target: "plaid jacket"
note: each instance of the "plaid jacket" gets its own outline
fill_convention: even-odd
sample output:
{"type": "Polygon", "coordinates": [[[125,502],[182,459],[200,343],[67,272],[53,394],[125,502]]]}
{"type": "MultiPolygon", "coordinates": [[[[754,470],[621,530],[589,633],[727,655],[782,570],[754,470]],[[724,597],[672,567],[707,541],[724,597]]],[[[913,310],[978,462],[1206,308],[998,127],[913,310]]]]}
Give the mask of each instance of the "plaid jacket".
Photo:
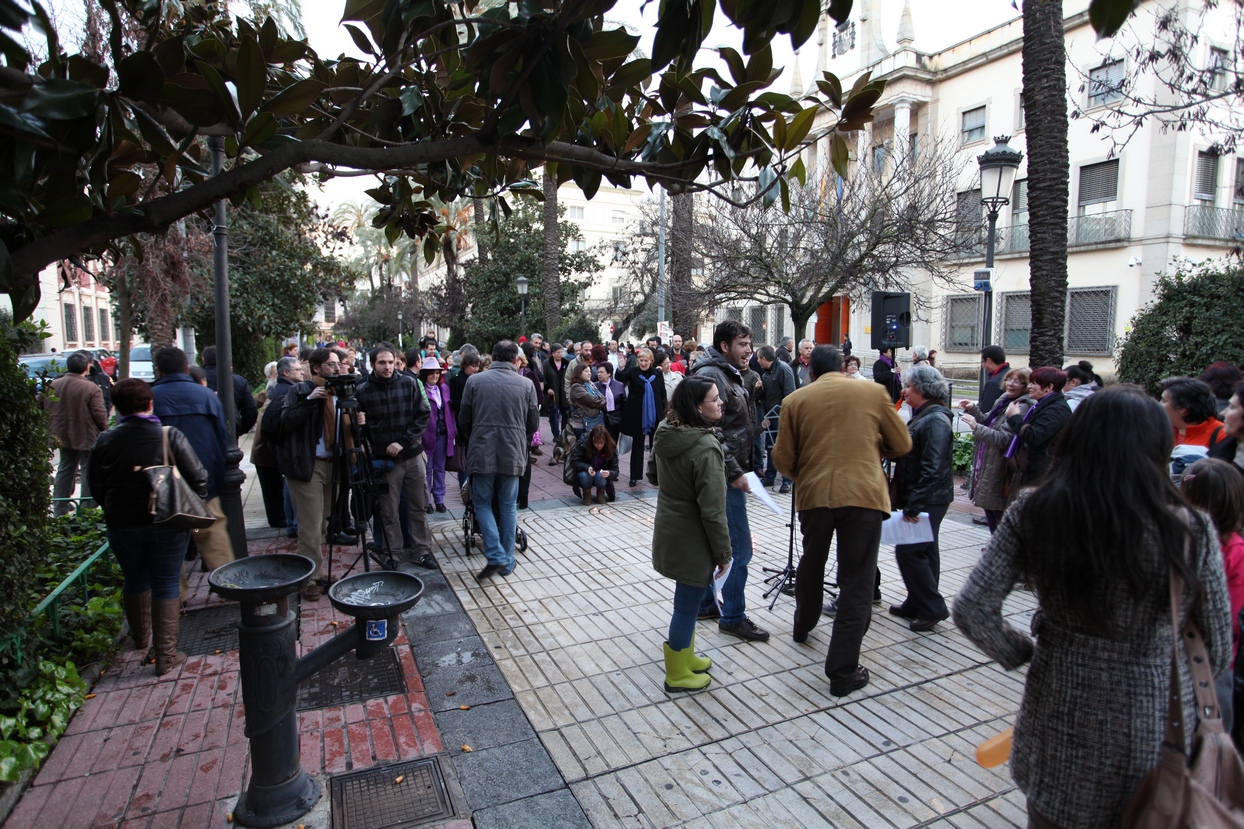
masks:
{"type": "Polygon", "coordinates": [[[357,395],[361,410],[366,416],[366,425],[373,450],[377,457],[385,457],[385,447],[396,441],[403,447],[397,458],[402,461],[423,452],[422,436],[429,423],[431,412],[418,380],[396,371],[388,380],[381,378],[373,371],[358,388],[357,395]]]}

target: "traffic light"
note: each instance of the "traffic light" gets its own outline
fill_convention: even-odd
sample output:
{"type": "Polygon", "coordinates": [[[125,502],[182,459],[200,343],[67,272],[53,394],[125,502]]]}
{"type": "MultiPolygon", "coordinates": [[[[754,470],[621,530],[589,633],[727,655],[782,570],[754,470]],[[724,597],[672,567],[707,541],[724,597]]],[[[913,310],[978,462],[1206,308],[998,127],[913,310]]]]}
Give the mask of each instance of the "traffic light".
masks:
{"type": "Polygon", "coordinates": [[[911,324],[910,303],[910,293],[875,291],[872,295],[872,321],[871,344],[873,349],[892,348],[910,348],[910,328],[911,324]]]}

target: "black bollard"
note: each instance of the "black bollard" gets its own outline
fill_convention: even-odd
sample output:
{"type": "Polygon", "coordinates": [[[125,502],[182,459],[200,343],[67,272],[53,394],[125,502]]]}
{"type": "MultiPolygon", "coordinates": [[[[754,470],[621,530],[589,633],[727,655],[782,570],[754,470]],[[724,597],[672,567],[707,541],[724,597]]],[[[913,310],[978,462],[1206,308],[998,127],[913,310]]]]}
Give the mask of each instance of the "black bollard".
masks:
{"type": "Polygon", "coordinates": [[[208,576],[212,591],[241,605],[239,628],[240,678],[251,757],[251,780],[234,807],[234,820],[242,826],[266,829],[293,821],[313,808],[322,792],[319,783],[301,768],[296,706],[298,684],[353,650],[360,659],[373,657],[392,644],[400,630],[400,614],[414,605],[422,595],[423,583],[414,576],[395,572],[363,573],[335,583],[328,593],[335,608],[356,618],[358,622],[300,659],[296,657],[296,618],[289,606],[289,597],[310,581],[316,566],[306,557],[283,554],[240,559],[218,568],[208,576]]]}

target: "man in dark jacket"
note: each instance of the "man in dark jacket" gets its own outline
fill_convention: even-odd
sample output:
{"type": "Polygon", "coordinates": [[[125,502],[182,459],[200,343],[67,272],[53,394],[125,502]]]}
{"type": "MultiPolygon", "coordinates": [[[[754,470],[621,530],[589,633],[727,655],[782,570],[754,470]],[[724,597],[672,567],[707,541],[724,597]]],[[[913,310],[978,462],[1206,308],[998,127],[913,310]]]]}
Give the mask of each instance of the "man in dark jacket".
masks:
{"type": "MultiPolygon", "coordinates": [[[[257,423],[255,445],[259,445],[261,438],[269,448],[272,456],[276,455],[276,446],[280,440],[280,413],[285,397],[295,384],[302,380],[302,365],[296,356],[286,356],[279,360],[277,366],[277,380],[257,423]]],[[[282,495],[285,531],[288,537],[297,537],[297,517],[288,485],[281,474],[282,495]]],[[[260,468],[256,463],[257,475],[260,468]]],[[[279,463],[277,469],[279,475],[279,463]]]]}
{"type": "Polygon", "coordinates": [[[997,345],[987,345],[981,352],[981,363],[985,376],[980,388],[978,406],[981,412],[989,413],[1003,391],[1003,381],[1010,367],[1002,348],[997,345]]]}
{"type": "Polygon", "coordinates": [[[423,452],[423,434],[430,422],[431,410],[419,380],[396,370],[396,348],[389,343],[379,343],[370,354],[373,371],[359,388],[357,395],[361,411],[365,414],[368,432],[376,460],[393,464],[384,476],[388,488],[379,503],[385,536],[390,554],[402,550],[402,532],[399,509],[403,487],[411,505],[409,516],[414,561],[425,566],[433,566],[430,531],[427,520],[428,490],[423,452]]]}
{"type": "Polygon", "coordinates": [[[899,460],[895,474],[899,484],[895,508],[901,508],[904,522],[918,522],[922,513],[928,513],[933,535],[932,542],[896,545],[895,555],[908,594],[903,603],[889,607],[892,614],[908,620],[913,631],[927,632],[950,616],[945,601],[939,592],[940,560],[938,541],[940,525],[954,499],[952,414],[946,405],[950,390],[939,371],[926,363],[911,367],[903,376],[904,395],[913,412],[908,428],[912,442],[911,452],[899,460]]]}
{"type": "MultiPolygon", "coordinates": [[[[81,504],[85,507],[94,506],[87,471],[92,449],[100,433],[107,430],[107,418],[102,389],[86,377],[91,363],[90,355],[82,351],[69,354],[66,360],[66,373],[51,382],[54,398],[49,406],[52,432],[59,442],[60,459],[54,482],[54,496],[58,499],[69,499],[73,495],[75,476],[81,474],[81,504]]],[[[66,515],[71,505],[68,500],[55,503],[54,515],[66,515]]]]}
{"type": "MultiPolygon", "coordinates": [[[[567,397],[565,379],[567,370],[570,364],[566,359],[561,345],[554,342],[549,358],[545,361],[544,374],[545,380],[544,385],[549,411],[549,422],[554,442],[556,442],[561,433],[562,425],[569,418],[570,408],[567,397]]],[[[550,456],[549,465],[555,465],[555,461],[550,456]]]]}
{"type": "Polygon", "coordinates": [[[488,563],[476,576],[481,581],[496,575],[509,576],[517,563],[513,552],[517,527],[517,502],[520,479],[527,470],[531,437],[539,427],[539,406],[534,384],[517,372],[518,346],[510,340],[501,340],[493,346],[490,368],[469,378],[459,410],[458,428],[468,445],[466,471],[471,477],[471,493],[488,563]],[[496,494],[499,515],[494,515],[491,505],[496,494]]]}
{"type": "MultiPolygon", "coordinates": [[[[775,348],[763,344],[757,351],[757,358],[762,370],[763,389],[760,401],[760,425],[763,430],[766,461],[763,484],[771,488],[776,482],[777,472],[772,456],[772,449],[777,437],[782,401],[795,390],[794,372],[789,365],[777,358],[775,348]]],[[[785,494],[790,492],[790,480],[783,475],[779,492],[785,494]]]]}
{"type": "Polygon", "coordinates": [[[728,482],[726,508],[732,551],[732,568],[722,589],[723,606],[718,608],[710,585],[700,606],[700,618],[719,617],[719,631],[749,641],[766,641],[770,634],[756,625],[746,616],[744,592],[747,578],[747,566],[752,556],[751,536],[745,499],[750,489],[745,473],[753,470],[753,448],[756,429],[749,390],[744,385],[743,372],[747,369],[752,350],[750,329],[739,321],[726,320],[714,328],[713,344],[706,348],[706,355],[695,364],[691,374],[715,382],[724,405],[720,426],[723,436],[726,476],[728,482]]]}
{"type": "MultiPolygon", "coordinates": [[[[254,426],[258,417],[258,411],[248,382],[241,376],[235,373],[232,382],[237,422],[236,427],[236,437],[240,438],[254,426]]],[[[216,347],[208,346],[202,353],[202,367],[207,379],[208,388],[219,393],[217,382],[216,347]]]]}
{"type": "Polygon", "coordinates": [[[175,427],[185,435],[208,474],[206,506],[217,519],[211,527],[192,531],[192,536],[205,566],[210,570],[234,560],[234,553],[227,529],[227,520],[220,504],[220,494],[224,476],[227,429],[222,405],[216,395],[190,378],[188,356],[180,349],[172,346],[159,349],[153,356],[153,367],[157,378],[152,385],[154,413],[163,423],[175,427]]]}

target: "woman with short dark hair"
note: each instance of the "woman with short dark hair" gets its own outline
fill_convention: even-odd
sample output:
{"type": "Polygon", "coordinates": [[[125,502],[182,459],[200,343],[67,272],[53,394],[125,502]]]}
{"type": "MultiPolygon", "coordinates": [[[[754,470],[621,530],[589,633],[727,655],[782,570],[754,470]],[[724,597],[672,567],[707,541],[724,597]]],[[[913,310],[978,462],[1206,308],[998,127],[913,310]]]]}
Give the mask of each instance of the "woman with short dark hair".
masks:
{"type": "Polygon", "coordinates": [[[1080,405],[1061,439],[1047,476],[1037,488],[1022,493],[1005,515],[954,604],[954,623],[987,655],[1009,671],[1029,664],[1010,757],[1011,776],[1027,797],[1030,827],[1114,828],[1145,774],[1160,762],[1171,681],[1172,647],[1176,647],[1184,736],[1192,738],[1198,710],[1183,637],[1171,630],[1170,573],[1183,576],[1182,619],[1194,618],[1206,646],[1214,676],[1226,669],[1231,646],[1228,592],[1216,534],[1205,516],[1188,508],[1165,472],[1173,437],[1163,410],[1137,386],[1114,386],[1091,396],[1080,405]],[[1023,582],[1031,585],[1038,606],[1028,633],[1002,615],[1008,593],[1023,582]]]}
{"type": "Polygon", "coordinates": [[[1209,386],[1216,400],[1218,417],[1222,418],[1231,397],[1236,386],[1244,381],[1244,374],[1235,364],[1220,360],[1211,363],[1199,378],[1209,386]]]}
{"type": "Polygon", "coordinates": [[[1160,385],[1162,391],[1160,400],[1174,430],[1174,442],[1176,446],[1185,445],[1211,447],[1221,438],[1222,422],[1217,419],[1217,404],[1209,385],[1200,380],[1184,377],[1174,377],[1161,380],[1160,385]]]}
{"type": "Polygon", "coordinates": [[[1018,400],[1008,405],[1005,414],[1008,426],[1016,436],[1004,456],[1016,462],[1020,470],[1020,481],[1024,486],[1037,483],[1050,465],[1054,445],[1071,416],[1071,411],[1062,393],[1067,374],[1057,367],[1045,366],[1031,372],[1028,385],[1028,397],[1036,403],[1024,413],[1018,400]]]}
{"type": "Polygon", "coordinates": [[[180,612],[180,575],[191,531],[152,525],[151,484],[143,469],[172,463],[199,497],[206,497],[208,476],[185,436],[175,428],[162,425],[153,412],[153,395],[150,385],[132,377],[117,383],[113,390],[113,401],[119,417],[116,426],[100,435],[91,452],[88,475],[92,493],[103,509],[110,548],[123,570],[122,600],[136,650],[145,650],[153,637],[157,676],[167,673],[186,660],[186,654],[176,650],[180,612]]]}
{"type": "Polygon", "coordinates": [[[713,427],[722,418],[722,403],[716,383],[691,374],[676,387],[671,406],[655,431],[648,480],[662,490],[657,502],[652,541],[652,565],[659,574],[675,581],[673,611],[664,648],[665,691],[671,694],[701,690],[709,685],[711,660],[695,654],[694,643],[695,624],[700,604],[714,578],[723,576],[733,555],[726,515],[726,484],[724,453],[713,427]]]}
{"type": "Polygon", "coordinates": [[[565,482],[581,491],[583,505],[588,506],[593,502],[593,486],[596,490],[595,503],[603,504],[616,498],[612,484],[620,475],[616,444],[605,425],[598,425],[577,442],[567,456],[564,467],[563,478],[565,482]]]}

